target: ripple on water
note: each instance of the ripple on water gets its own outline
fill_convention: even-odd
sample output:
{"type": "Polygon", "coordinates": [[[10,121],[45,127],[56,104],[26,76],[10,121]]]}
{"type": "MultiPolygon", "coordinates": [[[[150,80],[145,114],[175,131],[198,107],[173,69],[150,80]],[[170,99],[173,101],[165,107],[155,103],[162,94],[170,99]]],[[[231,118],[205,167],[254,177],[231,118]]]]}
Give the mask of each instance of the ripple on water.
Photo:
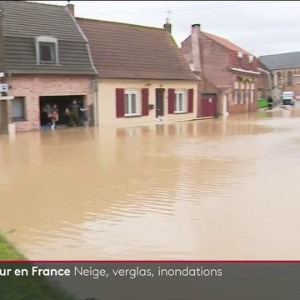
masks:
{"type": "Polygon", "coordinates": [[[300,249],[298,235],[299,222],[296,213],[299,209],[298,196],[300,155],[299,119],[277,116],[264,118],[239,116],[226,121],[216,120],[170,124],[164,124],[158,128],[154,126],[135,128],[133,137],[124,137],[112,129],[102,132],[92,129],[85,133],[78,131],[57,131],[53,136],[49,133],[19,135],[14,144],[0,136],[0,190],[2,209],[0,228],[17,228],[11,238],[30,259],[195,259],[265,258],[285,259],[298,257],[300,249]]]}

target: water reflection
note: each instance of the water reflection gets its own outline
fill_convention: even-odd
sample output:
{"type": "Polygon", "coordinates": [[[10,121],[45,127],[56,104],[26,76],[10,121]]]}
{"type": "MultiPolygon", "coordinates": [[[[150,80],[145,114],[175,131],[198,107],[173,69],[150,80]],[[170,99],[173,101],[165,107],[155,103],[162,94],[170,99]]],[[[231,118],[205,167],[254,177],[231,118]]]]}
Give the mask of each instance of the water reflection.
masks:
{"type": "Polygon", "coordinates": [[[295,239],[298,223],[295,213],[299,209],[297,189],[300,172],[295,168],[292,172],[290,167],[299,163],[299,120],[297,116],[287,117],[281,112],[265,113],[235,116],[223,119],[182,122],[174,124],[160,123],[151,125],[121,128],[108,127],[99,129],[92,128],[37,132],[18,134],[13,141],[6,136],[0,136],[0,200],[2,205],[0,221],[0,229],[17,229],[9,238],[31,259],[248,259],[256,258],[291,259],[298,257],[300,239],[295,239]],[[282,185],[286,191],[285,197],[278,191],[282,185]],[[292,246],[281,244],[280,239],[292,246]]]}

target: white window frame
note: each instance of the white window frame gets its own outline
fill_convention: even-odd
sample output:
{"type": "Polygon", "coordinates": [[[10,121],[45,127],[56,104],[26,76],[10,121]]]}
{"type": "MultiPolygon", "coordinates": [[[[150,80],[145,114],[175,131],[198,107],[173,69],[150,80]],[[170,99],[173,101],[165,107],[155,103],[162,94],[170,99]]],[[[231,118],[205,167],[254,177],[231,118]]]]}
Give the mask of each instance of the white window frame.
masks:
{"type": "Polygon", "coordinates": [[[240,92],[240,99],[239,103],[242,104],[245,102],[244,96],[245,98],[245,91],[244,93],[245,90],[244,89],[240,89],[239,94],[240,92]]]}
{"type": "Polygon", "coordinates": [[[35,38],[36,59],[36,62],[38,65],[43,64],[59,64],[58,46],[58,42],[57,38],[46,36],[40,36],[35,38]],[[40,46],[44,43],[45,43],[53,45],[54,53],[54,60],[52,61],[41,61],[41,57],[40,46]]]}
{"type": "Polygon", "coordinates": [[[240,89],[235,89],[234,92],[234,100],[235,104],[241,103],[240,102],[240,89]]]}
{"type": "Polygon", "coordinates": [[[187,95],[187,91],[185,90],[175,90],[175,93],[174,98],[175,96],[174,103],[174,113],[177,114],[183,113],[187,113],[188,107],[187,95]],[[179,104],[180,100],[182,101],[181,105],[179,104]],[[178,109],[179,106],[181,106],[181,108],[182,109],[178,109]]]}
{"type": "Polygon", "coordinates": [[[254,101],[254,90],[250,90],[250,103],[253,103],[254,101]]]}
{"type": "Polygon", "coordinates": [[[137,116],[141,116],[142,113],[141,108],[142,110],[141,99],[141,91],[132,89],[126,89],[125,92],[125,105],[124,103],[125,108],[125,112],[124,116],[127,117],[137,116]],[[135,111],[133,111],[133,97],[131,96],[135,95],[135,111]],[[126,104],[126,100],[127,96],[129,103],[130,101],[127,114],[126,112],[127,110],[126,104]]]}

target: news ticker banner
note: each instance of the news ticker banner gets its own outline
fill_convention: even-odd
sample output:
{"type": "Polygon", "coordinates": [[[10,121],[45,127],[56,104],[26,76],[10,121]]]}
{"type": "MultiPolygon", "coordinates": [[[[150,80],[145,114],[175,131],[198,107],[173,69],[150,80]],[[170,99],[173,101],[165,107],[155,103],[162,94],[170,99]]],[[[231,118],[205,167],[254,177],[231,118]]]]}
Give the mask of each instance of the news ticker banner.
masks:
{"type": "MultiPolygon", "coordinates": [[[[54,289],[61,291],[77,300],[195,300],[284,300],[300,299],[300,262],[158,262],[107,262],[0,262],[0,299],[11,299],[5,298],[10,291],[9,286],[20,289],[20,294],[25,295],[31,287],[27,280],[37,282],[42,280],[54,289]]],[[[67,298],[57,296],[52,300],[64,300],[67,298]]]]}

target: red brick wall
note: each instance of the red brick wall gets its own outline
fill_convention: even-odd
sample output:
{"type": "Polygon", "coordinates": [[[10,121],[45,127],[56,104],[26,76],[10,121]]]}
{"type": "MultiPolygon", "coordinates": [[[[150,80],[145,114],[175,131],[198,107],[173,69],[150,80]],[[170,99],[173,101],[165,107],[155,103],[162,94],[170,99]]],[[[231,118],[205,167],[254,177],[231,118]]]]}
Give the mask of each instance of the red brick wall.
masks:
{"type": "Polygon", "coordinates": [[[191,37],[188,38],[184,41],[181,43],[181,50],[185,59],[188,63],[191,63],[193,61],[192,56],[192,50],[191,37]]]}
{"type": "Polygon", "coordinates": [[[263,72],[261,72],[261,76],[258,77],[256,83],[257,97],[258,98],[262,97],[264,94],[266,98],[267,97],[270,96],[271,91],[270,86],[269,79],[267,74],[263,72]]]}
{"type": "MultiPolygon", "coordinates": [[[[248,112],[247,109],[246,103],[230,104],[229,102],[228,109],[229,114],[233,114],[242,113],[248,112]]],[[[252,102],[254,103],[250,103],[249,108],[249,112],[253,112],[257,110],[257,108],[256,101],[252,102]]]]}
{"type": "Polygon", "coordinates": [[[25,97],[26,121],[19,122],[15,122],[17,132],[39,130],[40,128],[40,119],[39,96],[57,96],[80,95],[85,95],[86,104],[91,108],[93,101],[93,90],[92,77],[80,75],[14,75],[8,79],[8,83],[11,87],[10,94],[16,97],[25,97]]]}
{"type": "MultiPolygon", "coordinates": [[[[227,53],[224,47],[210,40],[204,35],[200,31],[199,35],[200,43],[200,58],[202,62],[202,70],[201,75],[208,79],[215,85],[223,86],[227,85],[231,85],[230,78],[230,72],[228,72],[228,66],[229,62],[227,53]]],[[[191,39],[189,38],[182,42],[182,51],[186,60],[190,63],[192,60],[192,46],[191,39]]]]}
{"type": "Polygon", "coordinates": [[[231,79],[230,73],[228,70],[229,60],[227,50],[222,46],[213,41],[209,40],[207,37],[200,33],[200,43],[202,59],[203,75],[215,85],[218,86],[227,86],[232,84],[231,79]]]}
{"type": "Polygon", "coordinates": [[[257,77],[247,76],[246,77],[252,78],[255,85],[254,96],[254,98],[252,104],[251,102],[247,105],[244,99],[244,103],[235,103],[234,98],[234,82],[238,81],[238,75],[231,73],[230,78],[231,76],[231,80],[233,83],[229,97],[228,110],[229,114],[235,114],[240,113],[253,112],[257,110],[257,105],[256,101],[257,97],[257,82],[258,78],[257,77]]]}
{"type": "MultiPolygon", "coordinates": [[[[226,48],[212,40],[211,40],[200,31],[199,33],[200,45],[201,50],[200,53],[200,58],[202,62],[202,77],[206,78],[218,87],[225,89],[231,87],[232,94],[229,94],[229,98],[228,109],[230,114],[246,112],[248,111],[247,107],[245,103],[241,104],[237,104],[229,99],[233,99],[234,87],[234,83],[237,79],[237,75],[229,71],[230,62],[229,61],[229,52],[226,48]]],[[[182,50],[186,60],[191,61],[191,56],[192,46],[190,37],[182,43],[182,50]]],[[[258,82],[258,78],[254,79],[256,85],[258,84],[261,88],[268,87],[268,83],[266,82],[265,78],[258,82]]],[[[257,109],[256,103],[257,87],[255,89],[255,97],[253,103],[249,104],[250,111],[256,111],[257,109]]],[[[222,106],[221,104],[222,100],[219,95],[219,102],[218,109],[220,113],[222,110],[222,106]]],[[[200,90],[200,94],[204,92],[203,90],[200,90]]],[[[248,75],[245,77],[253,77],[248,75]]]]}

